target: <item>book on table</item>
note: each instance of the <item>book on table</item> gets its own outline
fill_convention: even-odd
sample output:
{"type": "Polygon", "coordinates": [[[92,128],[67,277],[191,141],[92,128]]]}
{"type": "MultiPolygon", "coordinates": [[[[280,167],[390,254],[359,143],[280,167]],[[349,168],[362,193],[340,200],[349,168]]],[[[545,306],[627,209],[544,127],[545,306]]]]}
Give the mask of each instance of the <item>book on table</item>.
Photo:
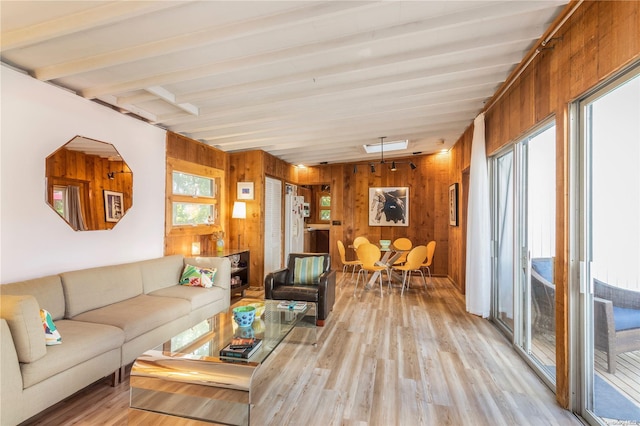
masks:
{"type": "Polygon", "coordinates": [[[260,347],[262,343],[262,339],[255,338],[252,346],[242,348],[232,349],[231,347],[231,343],[224,347],[220,352],[220,357],[227,358],[243,359],[247,359],[251,357],[260,347]]]}
{"type": "Polygon", "coordinates": [[[302,311],[306,308],[307,304],[306,302],[286,301],[282,301],[277,305],[278,309],[283,309],[297,311],[302,311]]]}
{"type": "Polygon", "coordinates": [[[251,348],[255,345],[256,339],[253,337],[248,338],[240,337],[234,337],[229,345],[231,349],[242,349],[251,348]]]}

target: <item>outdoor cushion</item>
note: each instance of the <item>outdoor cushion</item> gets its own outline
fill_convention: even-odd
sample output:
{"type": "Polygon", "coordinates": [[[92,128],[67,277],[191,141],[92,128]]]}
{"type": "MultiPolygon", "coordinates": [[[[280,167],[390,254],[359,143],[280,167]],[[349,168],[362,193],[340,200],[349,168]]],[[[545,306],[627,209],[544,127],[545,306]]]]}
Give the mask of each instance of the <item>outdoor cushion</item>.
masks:
{"type": "Polygon", "coordinates": [[[640,328],[640,310],[624,308],[613,306],[614,321],[615,325],[615,330],[618,331],[640,328]]]}

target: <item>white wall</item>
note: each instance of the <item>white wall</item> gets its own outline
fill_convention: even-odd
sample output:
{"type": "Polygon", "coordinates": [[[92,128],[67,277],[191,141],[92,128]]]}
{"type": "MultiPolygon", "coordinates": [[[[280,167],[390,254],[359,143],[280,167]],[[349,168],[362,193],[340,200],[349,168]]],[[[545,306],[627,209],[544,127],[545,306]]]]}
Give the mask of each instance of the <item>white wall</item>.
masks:
{"type": "Polygon", "coordinates": [[[0,284],[47,275],[65,271],[163,256],[165,175],[165,131],[70,93],[17,72],[4,66],[0,66],[0,272],[0,284]],[[74,232],[45,202],[45,158],[76,135],[80,135],[113,144],[134,172],[133,206],[113,230],[74,232]]]}

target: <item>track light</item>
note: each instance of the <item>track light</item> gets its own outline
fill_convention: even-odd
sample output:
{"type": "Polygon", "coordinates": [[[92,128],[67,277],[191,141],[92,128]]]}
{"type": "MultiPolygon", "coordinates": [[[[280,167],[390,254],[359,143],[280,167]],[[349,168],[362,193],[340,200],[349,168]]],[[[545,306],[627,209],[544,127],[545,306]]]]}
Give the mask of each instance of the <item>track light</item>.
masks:
{"type": "Polygon", "coordinates": [[[395,171],[397,170],[395,161],[392,161],[392,165],[390,169],[391,171],[395,171]]]}
{"type": "Polygon", "coordinates": [[[409,162],[409,164],[412,170],[414,170],[418,167],[412,162],[409,162]]]}
{"type": "Polygon", "coordinates": [[[375,171],[375,166],[374,164],[370,164],[371,173],[375,173],[376,169],[375,171]]]}

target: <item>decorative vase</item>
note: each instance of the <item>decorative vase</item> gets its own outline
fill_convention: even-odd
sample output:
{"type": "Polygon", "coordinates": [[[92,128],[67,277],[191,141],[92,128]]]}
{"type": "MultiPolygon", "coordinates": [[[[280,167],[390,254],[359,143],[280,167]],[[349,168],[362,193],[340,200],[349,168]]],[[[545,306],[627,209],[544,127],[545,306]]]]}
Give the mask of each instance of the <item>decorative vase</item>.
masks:
{"type": "Polygon", "coordinates": [[[217,251],[221,252],[224,251],[224,240],[221,238],[216,241],[216,243],[217,251]]]}

